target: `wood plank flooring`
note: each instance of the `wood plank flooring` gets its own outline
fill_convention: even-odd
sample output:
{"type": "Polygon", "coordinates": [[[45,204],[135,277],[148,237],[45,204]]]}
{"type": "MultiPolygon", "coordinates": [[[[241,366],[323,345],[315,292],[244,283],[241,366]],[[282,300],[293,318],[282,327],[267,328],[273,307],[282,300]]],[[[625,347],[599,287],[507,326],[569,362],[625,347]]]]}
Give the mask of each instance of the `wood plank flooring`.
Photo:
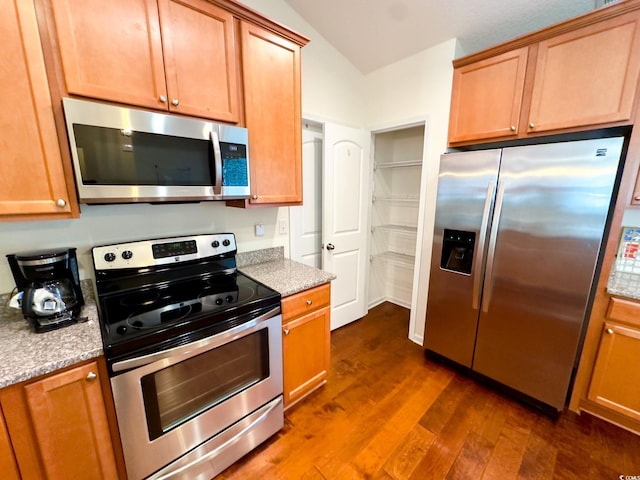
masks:
{"type": "Polygon", "coordinates": [[[621,476],[640,476],[640,437],[586,414],[564,413],[555,421],[442,365],[425,358],[422,348],[407,339],[409,311],[386,302],[371,310],[367,316],[332,333],[331,344],[332,366],[327,385],[285,413],[285,426],[280,432],[217,477],[221,479],[467,479],[572,479],[617,480],[621,476]]]}

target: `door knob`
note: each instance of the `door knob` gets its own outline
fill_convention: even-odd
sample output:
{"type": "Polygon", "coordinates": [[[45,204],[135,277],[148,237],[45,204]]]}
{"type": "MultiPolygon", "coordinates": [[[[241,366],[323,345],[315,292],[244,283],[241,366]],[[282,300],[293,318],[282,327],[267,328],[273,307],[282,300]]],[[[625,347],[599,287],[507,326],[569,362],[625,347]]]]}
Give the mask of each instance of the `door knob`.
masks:
{"type": "Polygon", "coordinates": [[[326,249],[331,251],[335,249],[335,247],[332,243],[329,243],[326,245],[326,249]]]}

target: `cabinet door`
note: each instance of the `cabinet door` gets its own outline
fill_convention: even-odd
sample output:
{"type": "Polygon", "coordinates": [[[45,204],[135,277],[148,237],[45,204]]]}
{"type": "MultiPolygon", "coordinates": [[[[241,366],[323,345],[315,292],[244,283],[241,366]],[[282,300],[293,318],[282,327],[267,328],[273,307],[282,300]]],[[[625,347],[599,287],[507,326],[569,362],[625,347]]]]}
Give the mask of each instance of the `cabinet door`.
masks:
{"type": "Polygon", "coordinates": [[[66,88],[68,93],[146,107],[166,109],[166,90],[157,4],[155,0],[84,0],[80,2],[69,0],[51,0],[66,88]],[[165,102],[161,101],[160,96],[165,96],[165,102]]]}
{"type": "Polygon", "coordinates": [[[588,396],[589,400],[640,421],[640,369],[636,367],[640,364],[640,330],[611,323],[605,322],[604,329],[599,346],[588,396]]]}
{"type": "Polygon", "coordinates": [[[554,37],[539,44],[529,119],[528,133],[630,120],[640,68],[640,13],[634,12],[554,37]]]}
{"type": "Polygon", "coordinates": [[[25,386],[27,403],[33,419],[35,434],[48,479],[90,478],[95,479],[118,479],[109,429],[100,382],[97,376],[97,364],[93,362],[46,378],[25,386]]]}
{"type": "Polygon", "coordinates": [[[2,410],[0,408],[0,472],[2,472],[2,478],[8,480],[19,480],[21,477],[18,470],[14,453],[5,422],[2,410]]]}
{"type": "Polygon", "coordinates": [[[251,185],[251,203],[298,203],[302,201],[301,116],[300,47],[293,43],[258,26],[243,22],[241,28],[245,114],[246,126],[249,132],[250,177],[251,185]]]}
{"type": "Polygon", "coordinates": [[[179,113],[232,122],[238,122],[238,93],[236,67],[237,63],[233,15],[205,1],[193,0],[159,0],[158,4],[160,15],[169,106],[170,110],[179,113]]]}
{"type": "Polygon", "coordinates": [[[449,143],[516,135],[521,108],[528,51],[528,46],[494,57],[457,68],[454,72],[449,131],[449,143]]]}
{"type": "Polygon", "coordinates": [[[330,357],[330,307],[326,307],[305,315],[283,325],[283,362],[284,402],[286,407],[297,401],[316,388],[325,383],[328,372],[330,357]]]}
{"type": "Polygon", "coordinates": [[[0,172],[0,215],[49,214],[63,214],[67,216],[71,212],[57,136],[33,3],[20,0],[0,0],[0,28],[3,45],[0,53],[0,88],[10,93],[10,100],[0,112],[0,145],[1,149],[0,172]]]}

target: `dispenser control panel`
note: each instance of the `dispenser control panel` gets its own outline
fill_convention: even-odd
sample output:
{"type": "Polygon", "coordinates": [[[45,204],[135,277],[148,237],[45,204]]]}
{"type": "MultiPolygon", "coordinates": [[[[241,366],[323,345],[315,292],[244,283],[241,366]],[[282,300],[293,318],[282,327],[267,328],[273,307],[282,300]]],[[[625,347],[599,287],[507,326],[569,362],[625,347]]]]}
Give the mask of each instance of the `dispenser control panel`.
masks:
{"type": "Polygon", "coordinates": [[[444,229],[440,268],[447,270],[470,275],[472,268],[476,234],[475,232],[444,229]]]}

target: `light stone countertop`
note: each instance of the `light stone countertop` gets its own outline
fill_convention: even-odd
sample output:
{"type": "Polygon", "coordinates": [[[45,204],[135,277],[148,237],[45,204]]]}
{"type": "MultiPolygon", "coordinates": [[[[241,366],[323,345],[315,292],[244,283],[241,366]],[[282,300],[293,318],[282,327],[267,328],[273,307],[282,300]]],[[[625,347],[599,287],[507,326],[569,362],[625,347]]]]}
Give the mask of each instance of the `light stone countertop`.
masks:
{"type": "MultiPolygon", "coordinates": [[[[85,304],[80,313],[80,317],[87,317],[88,321],[43,333],[36,333],[23,317],[19,310],[8,307],[10,294],[0,295],[0,389],[5,387],[37,377],[80,362],[101,356],[103,352],[103,348],[96,304],[91,280],[81,280],[85,304]]],[[[243,273],[281,293],[283,297],[327,282],[337,278],[333,274],[319,270],[285,258],[283,247],[237,254],[238,269],[243,273]]]]}
{"type": "Polygon", "coordinates": [[[244,274],[279,292],[284,297],[328,282],[335,279],[336,275],[303,264],[289,259],[284,258],[283,246],[244,254],[240,253],[237,256],[238,269],[244,274]]]}
{"type": "Polygon", "coordinates": [[[10,295],[0,295],[0,389],[89,359],[98,357],[103,354],[103,349],[96,305],[91,284],[88,279],[81,282],[85,304],[80,313],[80,317],[87,317],[87,321],[48,332],[36,333],[23,317],[21,311],[8,307],[10,295]]]}

